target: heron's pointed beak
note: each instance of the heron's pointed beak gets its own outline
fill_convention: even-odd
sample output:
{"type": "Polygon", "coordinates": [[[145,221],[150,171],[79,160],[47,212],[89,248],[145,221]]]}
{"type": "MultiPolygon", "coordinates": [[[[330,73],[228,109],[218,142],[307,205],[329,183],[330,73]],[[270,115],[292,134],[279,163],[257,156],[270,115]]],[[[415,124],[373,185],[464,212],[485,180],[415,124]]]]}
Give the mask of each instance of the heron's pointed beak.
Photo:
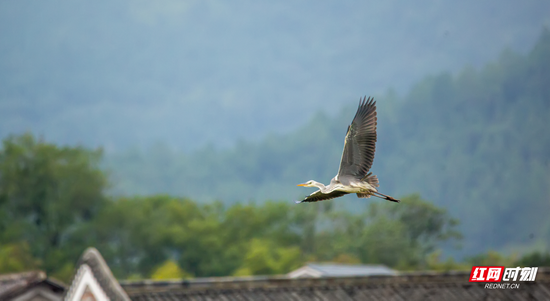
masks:
{"type": "Polygon", "coordinates": [[[304,183],[303,184],[299,184],[296,186],[306,186],[306,184],[304,183]]]}

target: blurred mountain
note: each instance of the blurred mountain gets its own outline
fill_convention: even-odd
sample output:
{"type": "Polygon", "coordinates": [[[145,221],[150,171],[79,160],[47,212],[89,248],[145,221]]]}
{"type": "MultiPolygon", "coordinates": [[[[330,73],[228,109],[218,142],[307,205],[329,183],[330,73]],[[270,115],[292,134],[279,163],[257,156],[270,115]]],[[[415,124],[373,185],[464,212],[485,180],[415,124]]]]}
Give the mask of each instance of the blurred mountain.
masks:
{"type": "MultiPolygon", "coordinates": [[[[462,230],[466,238],[463,251],[470,254],[495,249],[500,251],[523,250],[537,245],[547,247],[550,240],[550,222],[546,217],[550,209],[550,137],[549,133],[550,104],[550,30],[544,29],[536,45],[525,56],[509,50],[503,52],[498,59],[480,68],[466,67],[455,75],[444,73],[426,78],[414,86],[406,96],[400,97],[391,91],[378,99],[378,142],[373,171],[380,178],[380,191],[397,197],[415,192],[449,210],[450,214],[462,221],[462,230]]],[[[182,153],[160,143],[144,151],[137,149],[107,156],[106,167],[110,168],[114,194],[142,194],[165,193],[188,196],[200,200],[220,199],[227,202],[274,199],[296,199],[312,191],[295,187],[299,183],[314,179],[327,183],[337,172],[346,129],[354,114],[356,103],[352,102],[333,117],[319,112],[303,126],[288,134],[270,134],[259,142],[239,141],[233,149],[221,150],[208,146],[192,153],[182,153]]],[[[353,209],[379,200],[362,200],[350,196],[330,202],[353,209]]]]}
{"type": "Polygon", "coordinates": [[[480,67],[495,57],[504,47],[525,54],[534,42],[543,25],[550,25],[550,1],[472,1],[448,2],[425,0],[408,3],[401,1],[337,3],[332,1],[270,2],[238,1],[103,1],[88,2],[60,1],[1,1],[0,7],[0,139],[10,134],[31,131],[57,143],[102,146],[109,152],[121,151],[129,147],[146,148],[160,142],[179,150],[195,150],[209,143],[216,147],[235,146],[237,140],[257,141],[268,133],[288,133],[305,124],[318,110],[334,118],[343,106],[365,94],[380,95],[393,87],[398,95],[404,95],[411,85],[426,75],[443,71],[456,72],[465,65],[480,67]]]}

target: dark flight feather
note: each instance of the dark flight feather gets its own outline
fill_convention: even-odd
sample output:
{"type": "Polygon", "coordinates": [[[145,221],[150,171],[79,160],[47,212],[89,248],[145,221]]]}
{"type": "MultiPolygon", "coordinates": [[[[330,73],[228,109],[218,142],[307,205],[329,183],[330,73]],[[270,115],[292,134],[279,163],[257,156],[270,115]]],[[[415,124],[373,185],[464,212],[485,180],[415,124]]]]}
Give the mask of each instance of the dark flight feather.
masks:
{"type": "Polygon", "coordinates": [[[377,125],[376,108],[376,103],[373,98],[366,99],[365,96],[360,102],[357,112],[351,124],[348,129],[345,140],[338,176],[341,181],[345,178],[351,176],[357,179],[362,179],[368,172],[372,166],[374,158],[375,146],[377,139],[376,129],[377,125]]]}
{"type": "Polygon", "coordinates": [[[301,201],[297,201],[296,203],[309,202],[315,202],[332,199],[335,198],[348,194],[348,193],[340,191],[334,191],[330,193],[326,194],[323,194],[319,189],[311,194],[301,201]]]}

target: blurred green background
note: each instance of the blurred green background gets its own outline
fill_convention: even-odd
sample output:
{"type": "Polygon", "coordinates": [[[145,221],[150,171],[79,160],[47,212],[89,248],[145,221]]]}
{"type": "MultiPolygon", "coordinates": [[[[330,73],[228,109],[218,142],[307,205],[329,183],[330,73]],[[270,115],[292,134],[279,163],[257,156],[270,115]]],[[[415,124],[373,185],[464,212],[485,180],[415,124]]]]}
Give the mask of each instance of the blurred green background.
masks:
{"type": "Polygon", "coordinates": [[[550,265],[550,133],[550,3],[546,1],[465,1],[454,3],[427,0],[408,4],[399,1],[334,3],[329,1],[275,2],[232,1],[96,1],[89,3],[62,1],[5,1],[0,3],[0,153],[0,273],[40,268],[66,281],[78,256],[88,245],[99,248],[118,278],[161,278],[285,273],[310,261],[381,263],[399,269],[468,269],[473,263],[550,265]],[[402,204],[387,204],[378,199],[358,200],[354,195],[323,203],[294,205],[293,201],[313,191],[294,186],[311,179],[327,183],[337,171],[346,129],[362,95],[375,96],[378,109],[378,144],[373,169],[381,181],[380,191],[404,199],[402,204]]]}

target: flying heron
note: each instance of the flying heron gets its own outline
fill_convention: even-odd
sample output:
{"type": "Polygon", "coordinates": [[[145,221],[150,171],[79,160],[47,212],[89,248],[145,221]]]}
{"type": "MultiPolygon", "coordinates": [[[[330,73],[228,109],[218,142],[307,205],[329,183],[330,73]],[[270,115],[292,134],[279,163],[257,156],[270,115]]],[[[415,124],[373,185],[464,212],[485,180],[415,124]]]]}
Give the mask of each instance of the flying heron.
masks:
{"type": "Polygon", "coordinates": [[[328,186],[313,180],[297,185],[307,187],[316,187],[319,189],[311,194],[301,201],[297,201],[296,203],[321,201],[335,198],[352,193],[356,193],[359,198],[367,198],[374,196],[393,202],[399,202],[399,200],[387,195],[378,192],[376,187],[379,187],[379,179],[369,171],[373,162],[377,137],[376,130],[377,123],[376,110],[376,103],[373,98],[366,99],[366,95],[360,102],[355,116],[352,122],[349,126],[345,137],[344,146],[338,173],[330,182],[328,186]]]}

